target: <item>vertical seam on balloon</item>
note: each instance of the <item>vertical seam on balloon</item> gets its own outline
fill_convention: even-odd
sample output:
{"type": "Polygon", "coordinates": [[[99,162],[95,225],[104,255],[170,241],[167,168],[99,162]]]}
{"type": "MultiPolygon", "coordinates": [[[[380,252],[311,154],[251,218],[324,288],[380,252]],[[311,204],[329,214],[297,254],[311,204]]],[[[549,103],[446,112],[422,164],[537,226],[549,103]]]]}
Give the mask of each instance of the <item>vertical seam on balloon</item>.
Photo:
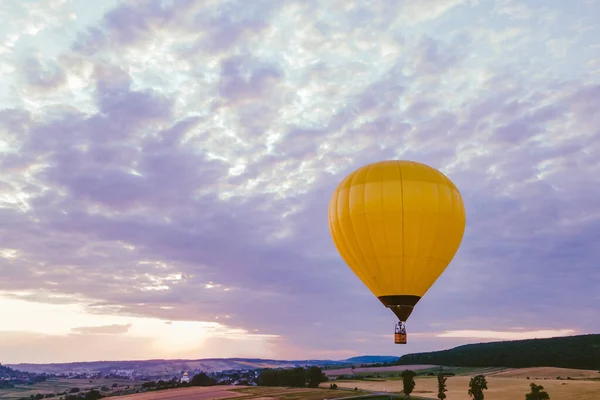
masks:
{"type": "Polygon", "coordinates": [[[340,188],[341,184],[336,188],[335,195],[335,220],[331,224],[335,225],[334,230],[338,231],[339,235],[334,234],[334,237],[337,237],[341,239],[340,242],[343,242],[342,247],[342,251],[340,251],[343,259],[345,254],[349,258],[351,262],[345,261],[350,265],[348,265],[352,271],[352,261],[355,261],[354,256],[347,251],[347,241],[343,233],[340,221],[338,204],[339,202],[340,188]]]}
{"type": "Polygon", "coordinates": [[[339,233],[339,237],[342,239],[343,245],[342,259],[345,253],[350,262],[346,261],[350,269],[356,274],[353,267],[357,264],[357,260],[354,254],[352,253],[351,248],[348,244],[348,241],[344,234],[344,230],[342,229],[338,203],[339,203],[340,189],[341,183],[336,190],[335,197],[336,195],[335,204],[336,219],[335,223],[336,227],[339,233]]]}
{"type": "MultiPolygon", "coordinates": [[[[356,260],[353,255],[348,252],[344,243],[344,248],[339,251],[342,258],[346,263],[351,271],[358,277],[360,281],[368,287],[368,282],[362,273],[360,273],[360,269],[355,269],[357,264],[356,260]]],[[[338,239],[342,236],[333,233],[333,237],[338,239]]]]}
{"type": "Polygon", "coordinates": [[[465,207],[464,200],[460,192],[457,187],[456,191],[461,202],[461,206],[463,223],[462,232],[460,236],[460,239],[456,253],[457,251],[458,253],[458,249],[460,249],[460,245],[464,237],[466,231],[467,225],[467,215],[465,207]]]}
{"type": "MultiPolygon", "coordinates": [[[[420,208],[419,211],[420,219],[418,225],[418,233],[416,236],[416,241],[415,252],[413,268],[420,265],[421,260],[418,259],[420,241],[422,232],[423,222],[423,181],[418,184],[420,194],[419,197],[419,204],[420,208]]],[[[412,283],[413,287],[417,285],[414,284],[419,282],[416,279],[417,273],[421,274],[423,271],[422,264],[420,270],[414,271],[413,276],[414,281],[412,283]]]]}
{"type": "MultiPolygon", "coordinates": [[[[347,200],[348,204],[349,216],[350,223],[352,228],[350,233],[353,237],[355,244],[356,242],[357,253],[360,254],[363,264],[369,265],[366,257],[362,249],[359,241],[356,235],[355,228],[352,217],[353,214],[350,207],[351,192],[353,185],[354,180],[358,174],[358,172],[352,176],[350,180],[349,193],[347,200]]],[[[369,280],[377,286],[377,282],[369,273],[365,274],[369,277],[369,280]]],[[[364,204],[363,206],[363,212],[364,210],[364,204]]]]}
{"type": "MultiPolygon", "coordinates": [[[[452,226],[452,222],[454,222],[456,218],[455,219],[454,198],[454,193],[455,192],[451,191],[451,207],[450,226],[450,230],[456,229],[456,227],[452,226]]],[[[449,264],[451,261],[453,257],[449,255],[449,253],[448,248],[449,248],[448,244],[446,244],[445,253],[446,259],[445,261],[449,264]]]]}
{"type": "Polygon", "coordinates": [[[457,238],[457,243],[456,243],[454,252],[448,260],[448,264],[451,264],[450,263],[455,256],[459,249],[466,229],[466,215],[464,207],[464,202],[458,188],[455,188],[453,194],[455,194],[460,204],[460,209],[461,207],[460,214],[463,218],[464,216],[464,223],[460,237],[457,238]]]}
{"type": "MultiPolygon", "coordinates": [[[[373,246],[373,241],[371,237],[371,232],[369,228],[368,220],[366,214],[366,208],[365,204],[366,194],[365,196],[366,190],[363,190],[363,207],[365,224],[367,231],[367,237],[369,241],[369,245],[374,254],[377,253],[373,246]]],[[[382,277],[382,273],[377,256],[376,255],[373,257],[377,266],[378,276],[382,277]]],[[[372,164],[367,167],[366,172],[366,177],[368,177],[370,171],[374,166],[376,164],[372,164]]],[[[374,275],[372,281],[377,282],[378,280],[374,275]]],[[[365,183],[363,189],[366,189],[366,185],[365,183]]],[[[359,244],[359,248],[362,252],[362,249],[359,244]]],[[[377,285],[380,290],[381,293],[381,287],[377,285]]],[[[366,256],[365,259],[366,261],[366,256]]]]}
{"type": "MultiPolygon", "coordinates": [[[[416,236],[416,245],[415,254],[418,255],[423,253],[420,250],[420,241],[422,237],[423,231],[423,227],[424,223],[423,218],[424,213],[423,210],[423,187],[424,183],[424,179],[419,181],[419,185],[418,185],[420,194],[419,199],[420,210],[419,211],[420,219],[418,224],[419,230],[416,236]]],[[[425,270],[422,265],[423,259],[415,257],[415,262],[414,266],[412,286],[415,293],[410,294],[416,294],[416,290],[419,286],[419,282],[425,270]],[[418,265],[420,268],[416,269],[418,265]]]]}
{"type": "MultiPolygon", "coordinates": [[[[336,211],[338,223],[340,226],[340,231],[341,235],[344,240],[346,246],[347,252],[351,255],[355,262],[353,266],[350,266],[350,268],[355,274],[359,275],[359,280],[361,275],[356,273],[360,270],[360,259],[357,255],[353,250],[353,246],[349,245],[349,240],[346,236],[345,230],[341,228],[341,219],[339,215],[339,209],[337,205],[339,201],[339,189],[337,192],[336,207],[336,211]]],[[[350,179],[350,186],[348,190],[348,200],[349,220],[351,227],[352,235],[354,235],[353,231],[354,227],[352,221],[349,204],[350,192],[352,187],[351,183],[354,176],[350,179]]],[[[363,262],[365,261],[360,249],[359,245],[358,251],[363,258],[363,262]]],[[[367,281],[377,284],[376,282],[372,282],[372,278],[367,281]]],[[[354,238],[356,242],[356,238],[354,237],[354,238]]]]}
{"type": "MultiPolygon", "coordinates": [[[[427,252],[426,266],[433,260],[434,260],[431,256],[432,252],[435,247],[436,239],[438,238],[439,234],[440,205],[441,201],[440,196],[440,185],[437,181],[435,184],[436,191],[437,205],[437,210],[435,213],[435,230],[432,230],[433,232],[431,244],[428,253],[427,252]]],[[[429,285],[429,287],[425,287],[424,283],[420,282],[422,297],[433,284],[429,285]]],[[[431,273],[434,268],[430,268],[427,270],[431,273]]],[[[423,278],[423,272],[420,277],[421,281],[423,278]]],[[[439,274],[435,279],[434,282],[439,278],[439,274]]]]}
{"type": "Polygon", "coordinates": [[[380,195],[381,203],[381,212],[384,242],[385,244],[385,248],[388,254],[388,262],[386,263],[387,267],[389,283],[391,284],[390,288],[394,288],[393,269],[390,263],[390,258],[391,260],[388,244],[386,226],[386,221],[384,205],[384,185],[385,183],[382,178],[381,185],[380,195]]]}
{"type": "MultiPolygon", "coordinates": [[[[366,274],[369,278],[371,283],[372,281],[373,289],[381,293],[381,289],[377,280],[373,275],[370,262],[366,256],[356,235],[352,218],[352,213],[350,213],[350,222],[352,228],[350,234],[352,235],[357,248],[357,253],[361,256],[363,263],[366,267],[366,274]]],[[[358,175],[358,170],[350,180],[350,191],[354,181],[358,175]]],[[[366,211],[366,207],[364,205],[364,194],[365,184],[363,184],[363,215],[366,211]]],[[[348,208],[350,211],[350,200],[351,196],[348,196],[348,208]]],[[[370,239],[367,225],[367,237],[370,239]]]]}
{"type": "Polygon", "coordinates": [[[336,190],[335,195],[335,203],[336,211],[335,220],[330,214],[329,219],[329,225],[334,244],[339,243],[338,251],[343,259],[351,270],[354,271],[352,266],[356,261],[352,255],[348,253],[347,248],[346,240],[341,233],[336,233],[336,231],[341,231],[341,227],[339,227],[338,217],[337,212],[337,204],[340,191],[336,190]]]}
{"type": "Polygon", "coordinates": [[[405,284],[404,280],[405,274],[405,233],[404,220],[405,216],[404,201],[404,182],[403,178],[402,169],[399,161],[396,161],[400,176],[401,200],[401,245],[402,253],[401,260],[400,293],[404,293],[404,288],[405,284]]]}

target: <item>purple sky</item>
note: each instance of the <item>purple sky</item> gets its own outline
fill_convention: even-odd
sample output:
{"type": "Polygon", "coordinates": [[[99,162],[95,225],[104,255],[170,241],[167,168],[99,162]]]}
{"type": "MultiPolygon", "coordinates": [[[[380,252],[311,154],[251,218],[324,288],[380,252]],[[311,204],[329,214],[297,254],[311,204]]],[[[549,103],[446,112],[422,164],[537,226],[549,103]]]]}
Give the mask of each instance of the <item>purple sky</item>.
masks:
{"type": "Polygon", "coordinates": [[[506,338],[536,337],[599,332],[600,186],[600,29],[593,15],[600,15],[600,2],[481,0],[373,0],[368,7],[341,0],[211,0],[143,0],[90,2],[86,0],[5,0],[0,15],[0,246],[0,363],[133,358],[235,356],[283,358],[342,358],[362,354],[395,354],[444,348],[463,343],[506,338]],[[336,252],[326,223],[329,197],[345,174],[366,163],[393,158],[420,161],[444,171],[462,191],[468,216],[464,241],[451,265],[418,305],[409,322],[409,345],[401,347],[391,343],[395,317],[362,285],[336,252]]]}

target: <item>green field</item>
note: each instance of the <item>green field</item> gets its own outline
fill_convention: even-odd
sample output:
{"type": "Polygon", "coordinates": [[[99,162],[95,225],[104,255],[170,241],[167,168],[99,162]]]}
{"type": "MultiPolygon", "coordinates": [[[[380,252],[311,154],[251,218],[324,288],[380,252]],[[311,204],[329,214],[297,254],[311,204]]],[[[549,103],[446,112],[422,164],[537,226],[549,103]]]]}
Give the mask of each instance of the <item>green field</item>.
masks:
{"type": "MultiPolygon", "coordinates": [[[[262,399],[291,400],[318,400],[329,399],[327,400],[350,398],[353,400],[379,400],[402,399],[405,397],[397,393],[381,394],[374,394],[367,391],[357,391],[340,389],[334,390],[299,388],[269,387],[251,387],[253,388],[233,389],[229,391],[244,394],[244,397],[239,397],[240,400],[262,399]]],[[[412,400],[431,400],[431,397],[410,396],[412,400]]],[[[188,399],[200,399],[201,397],[195,397],[190,396],[188,399]]],[[[210,397],[202,397],[202,398],[206,400],[210,397]]],[[[181,396],[176,399],[181,400],[181,396]]]]}
{"type": "MultiPolygon", "coordinates": [[[[461,375],[468,375],[478,373],[486,374],[502,372],[507,368],[492,367],[488,368],[466,367],[444,367],[441,371],[439,367],[431,368],[417,370],[413,371],[416,372],[418,377],[425,377],[432,374],[436,375],[441,372],[458,376],[461,375]]],[[[351,378],[355,380],[383,381],[384,380],[401,380],[402,369],[400,365],[398,369],[393,371],[370,371],[366,368],[357,369],[355,373],[342,375],[346,378],[351,378]]]]}
{"type": "MultiPolygon", "coordinates": [[[[529,392],[531,383],[542,384],[552,400],[600,400],[600,382],[597,377],[599,371],[593,370],[582,370],[545,367],[513,369],[501,368],[450,368],[444,367],[444,372],[453,372],[455,376],[449,376],[447,381],[448,399],[457,400],[471,400],[467,393],[471,376],[478,374],[485,374],[488,384],[488,389],[485,393],[485,400],[503,400],[523,398],[529,392]]],[[[371,373],[362,370],[354,379],[339,379],[334,381],[339,389],[351,389],[356,388],[366,391],[398,393],[402,390],[402,381],[397,375],[402,371],[391,371],[371,373]]],[[[433,372],[437,369],[421,370],[415,380],[416,386],[410,398],[417,399],[419,395],[434,399],[437,393],[437,380],[435,376],[428,376],[428,372],[433,372]]],[[[327,387],[332,382],[325,382],[321,387],[327,387]]]]}
{"type": "MultiPolygon", "coordinates": [[[[113,384],[117,383],[120,387],[131,386],[139,386],[142,382],[136,382],[124,379],[94,379],[90,381],[89,379],[71,379],[51,378],[44,382],[32,385],[18,385],[13,388],[8,388],[0,389],[0,399],[17,399],[38,394],[57,394],[70,391],[73,388],[78,388],[82,391],[94,388],[100,388],[104,386],[111,388],[113,384]]],[[[57,395],[57,398],[62,397],[57,395]]]]}
{"type": "MultiPolygon", "coordinates": [[[[236,388],[228,386],[199,387],[180,389],[173,389],[136,395],[136,399],[141,400],[159,399],[196,400],[206,400],[232,398],[237,393],[239,399],[316,400],[342,398],[381,400],[404,398],[401,394],[402,389],[401,370],[371,371],[365,368],[357,371],[353,376],[322,383],[319,389],[275,387],[248,387],[236,388]],[[338,386],[337,390],[328,389],[333,382],[338,386]]],[[[600,383],[597,370],[583,370],[548,367],[524,368],[517,369],[503,368],[443,367],[443,372],[454,375],[448,377],[448,398],[454,400],[471,400],[467,393],[470,377],[476,374],[486,374],[489,389],[485,394],[486,400],[502,400],[524,398],[529,389],[530,383],[542,384],[554,400],[600,400],[600,383]]],[[[15,400],[39,394],[59,394],[52,399],[57,400],[61,397],[60,393],[67,392],[76,387],[82,391],[105,386],[110,388],[116,383],[121,390],[127,386],[137,389],[142,383],[127,380],[101,379],[90,380],[80,379],[49,379],[48,381],[34,385],[25,385],[9,389],[0,389],[0,399],[15,400]]],[[[439,367],[417,370],[416,386],[411,396],[412,400],[435,399],[437,392],[437,378],[430,375],[440,372],[439,367]]]]}

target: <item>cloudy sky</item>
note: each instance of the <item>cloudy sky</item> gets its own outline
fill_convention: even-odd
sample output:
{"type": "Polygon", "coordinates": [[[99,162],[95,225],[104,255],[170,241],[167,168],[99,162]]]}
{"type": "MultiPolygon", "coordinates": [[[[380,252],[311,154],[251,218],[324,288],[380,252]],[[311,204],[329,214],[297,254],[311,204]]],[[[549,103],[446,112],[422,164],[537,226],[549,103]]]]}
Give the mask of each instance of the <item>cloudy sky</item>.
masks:
{"type": "Polygon", "coordinates": [[[480,341],[599,332],[600,238],[600,29],[593,15],[600,15],[599,0],[419,0],[373,0],[353,3],[345,0],[103,0],[2,0],[0,12],[0,362],[55,362],[102,359],[192,358],[244,356],[278,358],[343,358],[364,354],[398,355],[480,341]],[[465,237],[454,261],[417,307],[408,324],[409,345],[396,347],[391,336],[395,319],[345,265],[332,243],[327,223],[328,198],[344,175],[365,163],[394,158],[422,161],[445,172],[462,191],[468,219],[465,237]]]}

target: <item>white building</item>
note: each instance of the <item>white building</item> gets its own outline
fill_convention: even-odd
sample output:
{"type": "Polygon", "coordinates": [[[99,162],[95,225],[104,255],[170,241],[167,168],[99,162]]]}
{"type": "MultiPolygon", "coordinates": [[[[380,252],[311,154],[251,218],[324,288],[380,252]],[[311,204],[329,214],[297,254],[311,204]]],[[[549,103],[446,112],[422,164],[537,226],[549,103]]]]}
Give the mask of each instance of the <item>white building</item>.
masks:
{"type": "Polygon", "coordinates": [[[134,371],[134,369],[118,369],[109,371],[115,375],[126,377],[130,377],[133,375],[134,371]]]}
{"type": "Polygon", "coordinates": [[[189,383],[190,381],[190,380],[189,376],[187,372],[184,372],[183,375],[180,380],[181,383],[189,383]]]}

